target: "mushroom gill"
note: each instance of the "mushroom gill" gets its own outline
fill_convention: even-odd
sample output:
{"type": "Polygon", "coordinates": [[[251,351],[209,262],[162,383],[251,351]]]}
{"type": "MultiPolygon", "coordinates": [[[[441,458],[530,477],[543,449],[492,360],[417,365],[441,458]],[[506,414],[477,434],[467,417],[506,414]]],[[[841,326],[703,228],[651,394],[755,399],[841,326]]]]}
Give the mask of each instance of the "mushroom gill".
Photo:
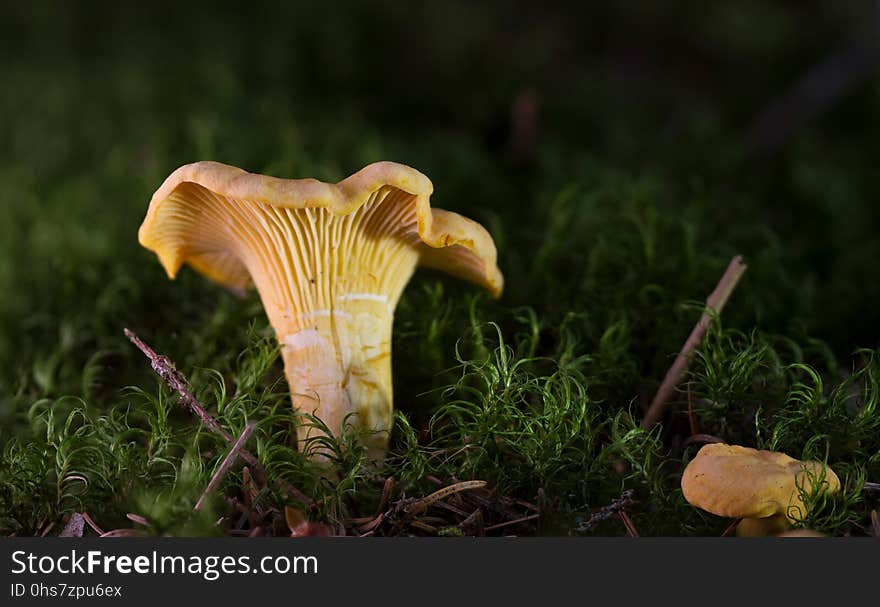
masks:
{"type": "MultiPolygon", "coordinates": [[[[156,253],[171,279],[185,262],[212,280],[236,291],[255,286],[279,342],[294,409],[317,416],[333,435],[340,436],[346,419],[371,433],[369,444],[373,458],[383,455],[392,423],[391,334],[395,305],[418,264],[440,269],[476,284],[499,297],[503,283],[492,238],[482,226],[455,213],[429,208],[429,198],[433,188],[427,177],[410,167],[390,162],[374,163],[335,185],[311,179],[288,180],[254,174],[216,162],[198,162],[176,169],[155,193],[139,233],[140,244],[156,253]]],[[[300,424],[297,430],[301,449],[308,438],[321,434],[314,425],[300,424]]]]}

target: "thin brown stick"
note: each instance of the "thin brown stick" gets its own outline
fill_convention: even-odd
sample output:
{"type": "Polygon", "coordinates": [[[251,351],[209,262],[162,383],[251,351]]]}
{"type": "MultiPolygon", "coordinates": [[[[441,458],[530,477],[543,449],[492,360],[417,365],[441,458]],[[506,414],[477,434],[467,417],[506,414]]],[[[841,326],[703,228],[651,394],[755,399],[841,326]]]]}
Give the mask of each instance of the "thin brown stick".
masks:
{"type": "Polygon", "coordinates": [[[595,510],[588,520],[577,527],[579,531],[589,531],[596,527],[598,524],[611,518],[618,512],[626,508],[632,507],[635,503],[632,490],[627,490],[622,493],[620,498],[615,499],[609,504],[595,510]]]}
{"type": "Polygon", "coordinates": [[[166,356],[157,353],[130,330],[125,327],[124,332],[127,338],[150,359],[153,370],[175,391],[179,394],[179,403],[185,405],[201,419],[202,423],[229,443],[233,442],[232,436],[222,428],[219,424],[200,404],[190,390],[186,378],[176,368],[171,359],[166,356]]]}
{"type": "MultiPolygon", "coordinates": [[[[125,328],[124,333],[133,344],[140,349],[149,360],[154,371],[174,390],[178,393],[181,404],[187,407],[200,418],[204,425],[224,439],[229,445],[234,443],[233,437],[221,427],[219,423],[202,407],[192,393],[184,375],[176,369],[173,362],[166,356],[157,353],[133,332],[125,328]]],[[[278,486],[292,497],[308,505],[314,503],[312,499],[282,479],[275,479],[278,486]]],[[[266,478],[265,470],[257,458],[245,449],[241,449],[239,455],[245,462],[249,464],[260,477],[266,478]]]]}
{"type": "Polygon", "coordinates": [[[677,386],[688,367],[691,352],[700,344],[714,315],[719,315],[746,269],[741,256],[736,256],[731,261],[716,287],[706,301],[706,308],[666,375],[642,420],[641,427],[647,429],[654,427],[663,417],[668,407],[671,398],[677,386]]]}
{"type": "Polygon", "coordinates": [[[490,526],[483,529],[484,532],[489,532],[503,528],[509,526],[537,519],[540,517],[540,514],[533,514],[530,515],[507,521],[490,526]]]}
{"type": "Polygon", "coordinates": [[[239,458],[241,450],[246,442],[250,437],[256,427],[255,422],[250,422],[245,427],[237,440],[236,440],[216,471],[194,507],[194,510],[199,511],[202,507],[207,499],[216,489],[229,470],[239,458]]]}
{"type": "Polygon", "coordinates": [[[515,499],[514,502],[519,505],[531,511],[536,512],[540,512],[540,508],[536,505],[520,499],[515,499]]]}
{"type": "Polygon", "coordinates": [[[413,517],[425,511],[431,505],[451,495],[464,491],[486,487],[486,481],[480,480],[473,480],[459,482],[436,491],[429,495],[418,500],[407,509],[407,515],[413,517]]]}
{"type": "Polygon", "coordinates": [[[735,518],[725,530],[720,537],[727,537],[734,532],[736,528],[742,520],[742,518],[735,518]]]}
{"type": "Polygon", "coordinates": [[[126,513],[126,517],[137,524],[147,527],[150,525],[146,518],[140,515],[135,514],[131,513],[126,513]]]}
{"type": "Polygon", "coordinates": [[[387,477],[385,481],[383,487],[383,492],[381,496],[380,501],[375,512],[375,516],[379,516],[382,512],[389,499],[395,484],[395,479],[392,477],[387,477]]]}
{"type": "Polygon", "coordinates": [[[381,513],[373,519],[364,524],[361,525],[358,529],[361,533],[374,532],[377,527],[385,520],[385,513],[381,513]]]}
{"type": "Polygon", "coordinates": [[[699,434],[699,427],[697,421],[695,412],[694,403],[693,393],[689,386],[687,394],[688,398],[688,416],[691,436],[699,434]]]}
{"type": "Polygon", "coordinates": [[[748,146],[753,153],[768,154],[779,149],[801,125],[825,111],[855,89],[866,84],[875,73],[880,59],[877,49],[876,34],[869,41],[855,40],[831,53],[810,69],[788,90],[780,97],[772,102],[755,120],[746,135],[748,146]]]}
{"type": "Polygon", "coordinates": [[[474,535],[479,536],[484,535],[483,520],[482,511],[478,508],[458,524],[459,529],[465,529],[472,528],[474,531],[474,535]]]}
{"type": "Polygon", "coordinates": [[[630,538],[638,538],[639,535],[634,525],[629,517],[624,510],[619,510],[618,514],[625,527],[626,527],[627,533],[630,538]]]}
{"type": "Polygon", "coordinates": [[[147,535],[146,531],[130,528],[122,528],[108,531],[100,535],[101,538],[128,537],[142,537],[147,535]]]}
{"type": "Polygon", "coordinates": [[[409,522],[410,526],[411,526],[422,531],[436,535],[438,534],[439,530],[438,528],[428,524],[417,519],[409,522]]]}
{"type": "Polygon", "coordinates": [[[81,513],[84,520],[100,537],[102,535],[106,532],[98,526],[86,512],[81,513]]]}
{"type": "Polygon", "coordinates": [[[873,530],[875,537],[880,538],[880,516],[879,518],[877,510],[872,510],[870,515],[872,524],[873,530]]]}
{"type": "Polygon", "coordinates": [[[683,441],[682,447],[687,447],[693,444],[725,443],[724,439],[713,435],[705,434],[693,434],[683,441]]]}

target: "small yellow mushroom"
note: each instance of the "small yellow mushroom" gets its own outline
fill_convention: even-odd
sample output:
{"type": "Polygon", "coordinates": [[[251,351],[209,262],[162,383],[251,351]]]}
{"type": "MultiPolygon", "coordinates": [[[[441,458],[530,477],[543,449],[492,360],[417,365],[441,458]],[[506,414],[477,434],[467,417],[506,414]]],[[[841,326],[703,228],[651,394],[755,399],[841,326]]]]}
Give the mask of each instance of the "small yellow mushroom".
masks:
{"type": "MultiPolygon", "coordinates": [[[[335,185],[311,179],[282,179],[256,174],[215,162],[196,162],[176,169],[154,194],[139,233],[140,244],[155,252],[172,280],[185,262],[212,280],[236,291],[255,286],[279,341],[294,408],[319,418],[334,436],[340,436],[345,419],[371,432],[369,447],[374,459],[384,455],[392,422],[391,334],[394,310],[404,288],[418,264],[439,269],[484,287],[496,298],[504,286],[493,239],[481,225],[458,214],[429,207],[433,186],[426,176],[410,167],[392,162],[375,162],[335,185]]],[[[321,435],[313,425],[299,424],[298,433],[301,449],[308,438],[321,435]]]]}
{"type": "Polygon", "coordinates": [[[743,519],[737,529],[737,536],[777,535],[808,514],[799,486],[808,494],[814,490],[813,483],[821,483],[821,489],[829,493],[840,491],[840,482],[833,470],[816,461],[800,461],[781,453],[719,443],[704,445],[684,470],[681,485],[685,499],[693,505],[716,515],[743,519]]]}

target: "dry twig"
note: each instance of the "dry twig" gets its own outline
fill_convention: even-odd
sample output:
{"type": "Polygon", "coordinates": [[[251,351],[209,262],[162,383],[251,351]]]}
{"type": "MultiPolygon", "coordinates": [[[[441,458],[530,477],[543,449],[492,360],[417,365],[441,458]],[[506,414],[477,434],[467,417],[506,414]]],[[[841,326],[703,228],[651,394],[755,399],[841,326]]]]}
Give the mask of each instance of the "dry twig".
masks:
{"type": "Polygon", "coordinates": [[[478,508],[466,518],[459,523],[458,527],[463,530],[471,529],[474,536],[485,536],[485,531],[482,511],[478,508]]]}
{"type": "Polygon", "coordinates": [[[619,510],[618,513],[619,516],[627,530],[627,535],[631,538],[638,538],[639,535],[633,523],[629,517],[624,510],[619,510]]]}
{"type": "Polygon", "coordinates": [[[500,523],[484,528],[484,532],[489,532],[503,528],[508,526],[517,524],[537,519],[541,515],[537,514],[529,515],[500,523]]]}
{"type": "Polygon", "coordinates": [[[726,537],[735,531],[736,528],[742,520],[742,518],[735,518],[730,524],[721,535],[720,537],[726,537]]]}
{"type": "MultiPolygon", "coordinates": [[[[431,535],[462,534],[481,536],[489,532],[517,526],[521,529],[542,516],[538,507],[527,502],[496,495],[486,487],[486,481],[478,480],[462,481],[454,477],[449,480],[450,484],[426,496],[418,498],[401,497],[375,516],[351,519],[347,521],[355,535],[395,536],[404,533],[418,532],[431,535]],[[429,508],[435,508],[434,512],[428,514],[429,508]]],[[[382,501],[388,501],[393,486],[391,480],[386,480],[382,501]]],[[[443,486],[442,480],[431,477],[425,477],[430,481],[443,486]]]]}
{"type": "Polygon", "coordinates": [[[691,436],[699,434],[699,428],[695,413],[693,393],[689,386],[687,394],[688,398],[688,417],[690,429],[691,436]]]}
{"type": "Polygon", "coordinates": [[[137,524],[147,527],[150,525],[146,518],[140,515],[135,514],[131,513],[126,513],[126,517],[137,524]]]}
{"type": "Polygon", "coordinates": [[[705,434],[692,434],[683,441],[682,447],[687,447],[694,444],[726,443],[722,438],[713,435],[705,434]]]}
{"type": "Polygon", "coordinates": [[[626,490],[621,494],[620,498],[615,499],[609,504],[600,508],[593,513],[588,520],[578,526],[578,530],[582,532],[589,531],[601,522],[609,519],[628,508],[631,508],[635,503],[632,490],[626,490]]]}
{"type": "Polygon", "coordinates": [[[152,368],[163,380],[170,387],[179,394],[179,402],[186,406],[200,418],[202,423],[229,443],[233,442],[232,436],[222,428],[219,424],[200,404],[190,390],[187,380],[182,373],[177,370],[171,359],[166,356],[157,353],[130,330],[125,327],[124,332],[127,338],[150,359],[152,368]]]}
{"type": "Polygon", "coordinates": [[[809,70],[781,96],[773,101],[755,120],[747,134],[747,141],[752,151],[764,154],[778,150],[801,125],[817,116],[857,88],[866,85],[876,72],[880,59],[876,29],[867,40],[858,39],[830,54],[809,70]]]}
{"type": "Polygon", "coordinates": [[[138,529],[128,528],[121,528],[108,531],[100,535],[101,538],[124,537],[143,537],[147,535],[146,532],[138,529]]]}
{"type": "Polygon", "coordinates": [[[707,330],[713,315],[719,315],[746,269],[741,256],[736,256],[731,261],[712,294],[707,298],[705,311],[687,339],[682,349],[671,366],[643,418],[641,428],[650,429],[660,421],[665,413],[676,387],[687,370],[691,353],[701,342],[707,330]]]}
{"type": "MultiPolygon", "coordinates": [[[[181,404],[187,407],[201,419],[204,425],[220,436],[229,444],[233,444],[233,437],[221,427],[219,423],[202,407],[192,393],[184,375],[177,370],[173,362],[166,356],[158,354],[129,329],[125,328],[124,333],[133,344],[140,349],[149,360],[154,371],[179,395],[181,404]]],[[[312,499],[282,479],[275,479],[280,488],[294,498],[309,506],[313,503],[312,499]]],[[[258,459],[245,449],[240,449],[239,454],[242,459],[250,465],[259,476],[266,478],[265,471],[258,459]]]]}
{"type": "Polygon", "coordinates": [[[199,511],[202,507],[207,499],[220,483],[234,463],[236,462],[244,445],[251,435],[256,427],[255,422],[251,422],[246,425],[238,439],[234,443],[197,502],[194,507],[194,510],[199,511]]]}
{"type": "Polygon", "coordinates": [[[81,514],[85,522],[100,536],[104,536],[104,530],[97,526],[97,525],[87,513],[83,512],[81,514]]]}
{"type": "Polygon", "coordinates": [[[486,482],[481,480],[475,480],[471,481],[462,481],[441,489],[429,495],[418,500],[407,508],[406,512],[408,516],[413,517],[423,512],[430,506],[439,501],[456,493],[469,490],[482,488],[486,486],[486,482]]]}

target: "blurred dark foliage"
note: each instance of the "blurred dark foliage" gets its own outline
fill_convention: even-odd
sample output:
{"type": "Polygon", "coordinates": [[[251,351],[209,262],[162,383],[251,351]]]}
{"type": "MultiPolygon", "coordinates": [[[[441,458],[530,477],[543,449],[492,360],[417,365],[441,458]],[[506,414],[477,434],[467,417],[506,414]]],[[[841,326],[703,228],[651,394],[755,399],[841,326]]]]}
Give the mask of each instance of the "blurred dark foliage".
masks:
{"type": "MultiPolygon", "coordinates": [[[[759,0],[646,2],[531,3],[521,2],[330,2],[270,2],[20,3],[6,11],[0,29],[0,49],[10,60],[46,70],[65,68],[90,74],[115,66],[148,73],[152,86],[168,90],[163,103],[180,113],[205,98],[206,89],[223,87],[235,80],[256,101],[265,96],[282,97],[300,111],[329,108],[419,137],[437,129],[483,133],[487,147],[504,143],[512,100],[526,88],[540,94],[543,133],[553,139],[635,163],[672,161],[662,150],[717,124],[743,135],[768,104],[834,51],[856,41],[875,43],[879,32],[874,1],[763,2],[759,0]]],[[[844,111],[830,112],[809,125],[833,142],[854,144],[876,111],[875,95],[867,81],[844,102],[844,111]]],[[[707,171],[705,156],[678,160],[692,170],[707,171]]]]}

